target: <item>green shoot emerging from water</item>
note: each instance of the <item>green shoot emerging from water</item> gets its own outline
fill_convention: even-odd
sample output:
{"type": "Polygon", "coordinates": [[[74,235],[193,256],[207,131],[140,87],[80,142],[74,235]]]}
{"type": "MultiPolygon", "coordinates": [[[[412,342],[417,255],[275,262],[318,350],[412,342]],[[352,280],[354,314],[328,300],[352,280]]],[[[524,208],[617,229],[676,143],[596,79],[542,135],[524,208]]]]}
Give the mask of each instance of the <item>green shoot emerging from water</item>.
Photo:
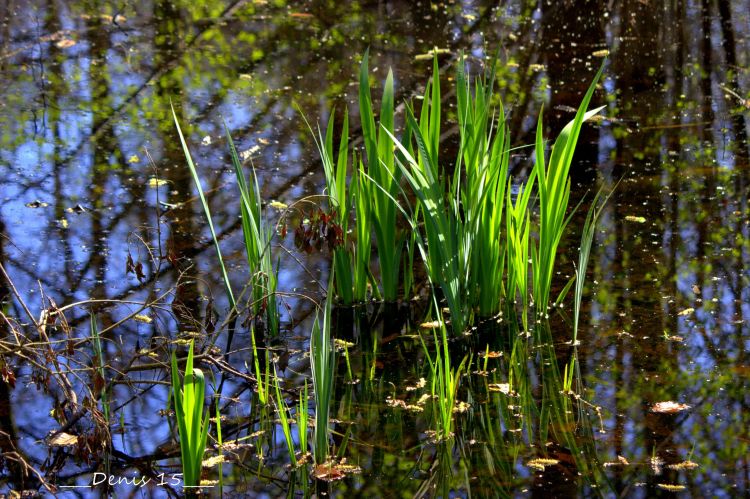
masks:
{"type": "Polygon", "coordinates": [[[179,432],[184,481],[185,487],[196,487],[200,485],[202,462],[207,440],[209,420],[209,413],[204,414],[205,382],[202,370],[193,368],[193,355],[194,345],[191,341],[185,369],[184,381],[181,386],[176,356],[173,350],[171,361],[172,395],[179,432]]]}

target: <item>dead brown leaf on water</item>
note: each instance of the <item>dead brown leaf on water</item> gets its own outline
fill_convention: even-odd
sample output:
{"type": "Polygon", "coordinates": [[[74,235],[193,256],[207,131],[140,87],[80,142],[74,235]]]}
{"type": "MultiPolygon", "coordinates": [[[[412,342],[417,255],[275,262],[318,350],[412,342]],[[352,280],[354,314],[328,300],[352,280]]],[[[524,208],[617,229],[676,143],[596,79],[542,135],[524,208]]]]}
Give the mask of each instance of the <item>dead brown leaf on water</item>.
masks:
{"type": "Polygon", "coordinates": [[[340,463],[332,462],[324,463],[316,466],[313,471],[313,476],[314,478],[330,482],[343,479],[350,474],[354,474],[361,473],[361,469],[357,466],[346,464],[346,459],[342,459],[340,463]]]}
{"type": "Polygon", "coordinates": [[[78,441],[78,436],[63,432],[57,434],[48,440],[48,445],[52,447],[59,447],[77,445],[78,441]]]}
{"type": "Polygon", "coordinates": [[[491,359],[495,358],[499,358],[503,356],[503,352],[501,351],[489,351],[487,352],[483,352],[478,355],[481,357],[486,357],[491,359]]]}
{"type": "Polygon", "coordinates": [[[386,399],[386,403],[389,407],[398,408],[409,411],[414,412],[423,412],[425,407],[415,404],[409,404],[405,401],[400,399],[394,399],[390,397],[386,399]]]}
{"type": "Polygon", "coordinates": [[[687,404],[680,403],[672,401],[665,401],[663,402],[659,402],[655,404],[651,407],[650,411],[654,413],[672,414],[686,410],[691,408],[691,406],[687,404]]]}
{"type": "Polygon", "coordinates": [[[513,396],[517,395],[516,392],[512,391],[508,383],[494,383],[488,385],[489,391],[495,392],[499,392],[509,396],[513,396]]]}

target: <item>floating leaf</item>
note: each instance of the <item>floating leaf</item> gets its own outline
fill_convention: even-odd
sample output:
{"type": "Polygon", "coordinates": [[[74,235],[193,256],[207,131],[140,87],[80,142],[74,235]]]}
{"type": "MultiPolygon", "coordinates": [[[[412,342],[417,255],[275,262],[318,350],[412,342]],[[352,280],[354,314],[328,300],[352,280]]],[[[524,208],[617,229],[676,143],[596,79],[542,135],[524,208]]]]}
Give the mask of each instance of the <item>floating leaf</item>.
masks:
{"type": "Polygon", "coordinates": [[[207,468],[212,468],[220,464],[225,462],[225,459],[223,455],[216,455],[218,456],[214,456],[207,459],[202,462],[202,467],[207,468]]]}
{"type": "Polygon", "coordinates": [[[147,324],[148,324],[152,323],[153,319],[150,317],[146,315],[141,314],[137,314],[134,316],[134,320],[147,324]]]}
{"type": "Polygon", "coordinates": [[[54,44],[59,48],[66,49],[64,48],[69,48],[73,46],[77,43],[75,40],[68,38],[64,38],[60,40],[54,44]]]}
{"type": "Polygon", "coordinates": [[[491,359],[495,358],[499,358],[503,356],[503,352],[499,351],[489,351],[487,352],[480,352],[479,355],[481,357],[486,357],[491,359]]]}
{"type": "Polygon", "coordinates": [[[619,455],[617,457],[617,461],[607,462],[606,461],[603,465],[604,467],[619,466],[627,466],[631,463],[624,457],[619,455]]]}
{"type": "Polygon", "coordinates": [[[691,314],[695,312],[695,309],[691,307],[690,307],[681,311],[676,315],[681,316],[686,316],[691,314]]]}
{"type": "Polygon", "coordinates": [[[436,329],[440,327],[442,322],[438,321],[429,321],[427,322],[422,323],[418,326],[422,329],[436,329]]]}
{"type": "Polygon", "coordinates": [[[40,208],[49,206],[49,204],[48,203],[37,200],[25,204],[27,205],[24,206],[31,208],[40,208]]]}
{"type": "Polygon", "coordinates": [[[542,471],[548,466],[552,466],[558,464],[560,460],[548,458],[536,458],[526,463],[526,466],[542,471]]]}
{"type": "Polygon", "coordinates": [[[154,177],[151,177],[148,182],[148,186],[151,188],[157,188],[161,186],[165,185],[169,182],[168,181],[154,177]]]}
{"type": "Polygon", "coordinates": [[[325,481],[333,481],[343,479],[346,475],[351,474],[360,473],[361,469],[357,466],[347,464],[344,458],[340,463],[330,462],[321,464],[316,466],[313,471],[313,477],[325,481]]]}
{"type": "Polygon", "coordinates": [[[284,203],[274,200],[269,203],[269,207],[282,211],[288,208],[288,205],[284,203]]]}
{"type": "Polygon", "coordinates": [[[511,395],[513,394],[510,389],[510,385],[507,383],[501,383],[497,384],[490,384],[488,385],[489,391],[498,392],[503,393],[507,395],[511,395]]]}
{"type": "Polygon", "coordinates": [[[683,485],[675,484],[664,484],[660,483],[656,485],[661,489],[676,492],[677,492],[685,490],[687,488],[683,485]]]}
{"type": "Polygon", "coordinates": [[[128,159],[128,163],[132,164],[141,162],[139,156],[135,155],[131,155],[128,159]]]}
{"type": "Polygon", "coordinates": [[[424,378],[420,378],[416,384],[415,386],[408,386],[406,387],[406,391],[414,391],[418,389],[420,389],[426,386],[426,379],[424,378]]]}
{"type": "Polygon", "coordinates": [[[456,405],[453,409],[454,414],[455,413],[465,413],[470,407],[470,406],[467,402],[461,401],[456,404],[456,405]]]}
{"type": "Polygon", "coordinates": [[[645,217],[639,216],[628,215],[624,217],[626,221],[638,223],[645,223],[646,221],[645,217]]]}
{"type": "Polygon", "coordinates": [[[63,432],[57,434],[48,440],[48,445],[50,446],[57,447],[77,445],[78,441],[78,436],[63,432]]]}
{"type": "Polygon", "coordinates": [[[200,143],[204,146],[210,145],[212,141],[210,135],[205,135],[200,143]]]}
{"type": "Polygon", "coordinates": [[[696,463],[689,460],[678,463],[669,465],[667,467],[674,470],[688,470],[693,469],[698,467],[700,466],[696,463]]]}
{"type": "Polygon", "coordinates": [[[672,401],[665,401],[654,404],[650,410],[655,413],[671,414],[683,411],[691,408],[691,406],[686,404],[679,403],[672,401]]]}
{"type": "Polygon", "coordinates": [[[59,219],[58,222],[59,227],[63,229],[67,229],[69,226],[69,224],[66,218],[62,217],[64,218],[59,219]]]}
{"type": "Polygon", "coordinates": [[[604,57],[608,57],[610,53],[608,49],[601,49],[603,50],[598,50],[593,52],[591,55],[594,57],[599,57],[603,58],[604,57]]]}

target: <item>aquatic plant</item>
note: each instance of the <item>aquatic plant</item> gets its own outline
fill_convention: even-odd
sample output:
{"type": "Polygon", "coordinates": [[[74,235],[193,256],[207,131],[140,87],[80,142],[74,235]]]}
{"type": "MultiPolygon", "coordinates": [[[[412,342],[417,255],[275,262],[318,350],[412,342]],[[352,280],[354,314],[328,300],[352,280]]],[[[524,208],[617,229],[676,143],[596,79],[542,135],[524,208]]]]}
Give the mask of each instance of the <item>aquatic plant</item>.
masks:
{"type": "Polygon", "coordinates": [[[261,211],[261,196],[257,176],[253,167],[252,171],[253,189],[249,189],[243,172],[241,163],[233,140],[225,122],[224,125],[225,131],[229,145],[231,160],[234,168],[236,181],[240,194],[241,219],[247,260],[251,276],[250,288],[251,288],[253,314],[256,318],[265,317],[265,326],[272,336],[278,334],[279,328],[279,315],[276,292],[278,279],[278,261],[275,269],[273,264],[271,252],[271,242],[273,235],[273,227],[264,220],[261,211]]]}
{"type": "MultiPolygon", "coordinates": [[[[383,298],[387,301],[395,301],[397,297],[404,238],[397,232],[397,208],[395,200],[400,190],[399,183],[400,174],[394,163],[393,141],[394,125],[394,104],[393,73],[389,70],[383,90],[379,120],[379,127],[376,127],[370,88],[368,64],[368,53],[366,50],[361,63],[359,77],[359,103],[361,124],[366,153],[366,175],[381,188],[360,188],[360,195],[370,208],[370,218],[376,237],[383,298]]],[[[366,240],[359,243],[364,245],[366,240]]]]}
{"type": "MultiPolygon", "coordinates": [[[[278,333],[279,323],[279,315],[276,294],[278,275],[278,266],[274,269],[270,248],[273,232],[272,227],[265,223],[261,214],[261,200],[257,177],[253,169],[253,191],[248,188],[236,148],[225,122],[224,126],[229,144],[231,158],[240,195],[240,207],[244,240],[248,264],[251,275],[250,283],[252,299],[252,307],[255,317],[264,316],[266,328],[273,334],[278,333]]],[[[214,245],[231,314],[238,313],[237,304],[228,275],[208,203],[205,197],[199,176],[181,129],[174,107],[172,106],[172,114],[188,167],[197,189],[203,210],[205,214],[214,245]]],[[[230,351],[235,328],[229,328],[226,346],[226,351],[230,351]]]]}
{"type": "Polygon", "coordinates": [[[569,172],[577,142],[583,122],[600,112],[604,106],[592,110],[587,112],[588,105],[604,69],[603,63],[585,94],[574,119],[563,128],[553,146],[549,161],[545,163],[541,113],[538,122],[535,153],[535,169],[537,180],[538,202],[539,212],[538,240],[532,252],[533,294],[537,317],[545,316],[547,309],[555,261],[560,241],[570,218],[567,212],[570,190],[569,172]]]}
{"type": "Polygon", "coordinates": [[[191,341],[185,367],[185,372],[182,384],[180,379],[175,352],[172,352],[171,363],[172,397],[175,409],[175,417],[178,424],[184,483],[184,487],[199,487],[203,456],[205,451],[208,433],[209,419],[208,413],[204,415],[205,381],[204,376],[201,370],[193,367],[193,360],[194,342],[191,341]]]}
{"type": "MultiPolygon", "coordinates": [[[[322,464],[326,462],[329,452],[330,431],[329,418],[335,373],[334,352],[331,337],[331,312],[333,297],[329,291],[324,305],[322,325],[317,314],[313,325],[310,340],[310,354],[315,406],[315,420],[313,446],[314,459],[316,464],[322,464]]],[[[333,271],[329,283],[329,290],[333,289],[330,284],[334,280],[333,271]]]]}

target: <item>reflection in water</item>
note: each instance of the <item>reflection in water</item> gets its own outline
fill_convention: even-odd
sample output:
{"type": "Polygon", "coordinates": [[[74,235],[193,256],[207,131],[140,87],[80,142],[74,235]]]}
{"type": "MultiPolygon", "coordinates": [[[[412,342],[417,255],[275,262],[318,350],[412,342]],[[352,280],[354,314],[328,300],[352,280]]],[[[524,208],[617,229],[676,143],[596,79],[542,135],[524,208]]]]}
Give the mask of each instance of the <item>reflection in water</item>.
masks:
{"type": "MultiPolygon", "coordinates": [[[[459,397],[470,409],[458,415],[454,440],[430,444],[430,403],[417,412],[384,404],[388,397],[417,403],[422,391],[404,391],[424,377],[422,346],[405,332],[422,320],[427,304],[418,302],[406,315],[374,305],[339,313],[336,336],[353,342],[336,384],[334,439],[341,454],[363,471],[322,487],[340,495],[382,495],[382,490],[403,490],[404,494],[506,496],[528,490],[535,494],[656,496],[677,483],[696,496],[748,494],[748,317],[750,305],[747,107],[749,22],[747,1],[676,0],[660,7],[637,0],[542,3],[509,0],[490,10],[479,2],[223,2],[151,0],[115,8],[102,2],[0,2],[0,77],[4,86],[0,133],[0,257],[23,301],[12,297],[5,279],[0,286],[1,322],[0,447],[4,453],[1,491],[39,489],[41,479],[83,486],[108,455],[112,472],[149,476],[178,470],[179,451],[166,416],[165,353],[170,340],[219,322],[228,315],[207,232],[168,112],[171,100],[187,129],[236,290],[245,283],[238,204],[222,131],[222,118],[259,174],[263,199],[291,202],[323,190],[314,145],[293,104],[312,119],[327,120],[322,110],[349,106],[354,126],[352,142],[360,148],[354,80],[360,54],[370,46],[374,76],[381,81],[392,66],[401,100],[420,93],[429,64],[414,59],[434,46],[453,50],[440,60],[448,79],[458,50],[465,49],[475,70],[484,55],[498,48],[503,64],[498,74],[516,145],[532,143],[537,111],[543,101],[549,137],[568,121],[605,48],[611,54],[599,101],[608,104],[607,119],[585,129],[572,171],[575,198],[623,179],[603,215],[592,252],[588,297],[577,351],[570,350],[568,309],[553,317],[548,344],[536,346],[495,333],[491,347],[505,356],[486,362],[474,352],[473,373],[463,378],[459,397]],[[68,447],[47,447],[44,436],[68,423],[68,433],[95,435],[98,400],[91,398],[94,354],[88,337],[90,310],[98,315],[112,397],[112,452],[95,449],[88,456],[68,447]],[[17,346],[16,333],[39,339],[31,323],[47,311],[92,299],[49,321],[47,331],[55,351],[17,346]],[[654,403],[684,402],[693,408],[674,414],[653,413],[654,403]],[[59,361],[61,370],[51,379],[33,365],[59,361]],[[556,463],[526,467],[536,457],[556,463]],[[697,462],[699,469],[674,467],[684,461],[697,462]],[[26,473],[26,463],[42,474],[26,473]]],[[[301,471],[289,474],[285,448],[271,409],[258,403],[245,349],[227,366],[207,351],[203,366],[214,373],[234,371],[219,400],[233,460],[224,466],[225,485],[271,496],[313,493],[301,471]]],[[[313,307],[303,294],[319,298],[328,256],[298,256],[291,241],[278,238],[273,253],[281,259],[280,288],[290,294],[284,305],[285,341],[268,346],[288,361],[288,395],[294,399],[309,362],[304,356],[313,307]]],[[[574,251],[559,257],[560,274],[573,274],[574,251]]],[[[513,158],[519,173],[531,164],[523,148],[513,158]]],[[[241,349],[249,345],[248,332],[240,327],[234,341],[241,349]]],[[[565,244],[574,249],[578,239],[575,229],[565,244]]]]}

